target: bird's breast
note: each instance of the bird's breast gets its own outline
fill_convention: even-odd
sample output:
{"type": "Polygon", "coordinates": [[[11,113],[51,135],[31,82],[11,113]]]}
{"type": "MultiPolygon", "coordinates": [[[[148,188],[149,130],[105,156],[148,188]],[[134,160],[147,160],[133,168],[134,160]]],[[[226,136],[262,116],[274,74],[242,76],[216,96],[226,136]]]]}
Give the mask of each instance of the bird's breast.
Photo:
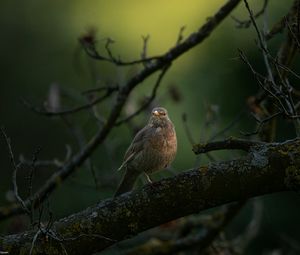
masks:
{"type": "Polygon", "coordinates": [[[155,130],[156,135],[157,134],[160,134],[162,130],[162,128],[161,127],[157,127],[155,130]]]}
{"type": "Polygon", "coordinates": [[[175,148],[177,144],[176,134],[174,129],[172,128],[167,129],[167,130],[161,127],[156,127],[158,128],[155,128],[154,136],[151,140],[152,147],[160,151],[163,150],[167,150],[171,147],[173,148],[175,144],[175,148]]]}

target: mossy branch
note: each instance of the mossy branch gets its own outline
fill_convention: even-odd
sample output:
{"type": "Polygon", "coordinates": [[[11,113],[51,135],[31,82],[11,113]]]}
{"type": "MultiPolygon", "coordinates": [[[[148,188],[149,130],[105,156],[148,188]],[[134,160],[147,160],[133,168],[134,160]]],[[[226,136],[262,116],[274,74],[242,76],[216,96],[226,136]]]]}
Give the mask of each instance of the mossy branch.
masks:
{"type": "Polygon", "coordinates": [[[65,251],[69,254],[91,254],[102,250],[120,241],[134,236],[143,231],[175,219],[210,208],[224,204],[266,194],[297,189],[299,185],[300,173],[300,138],[282,143],[267,143],[256,146],[244,157],[238,159],[212,164],[196,169],[192,169],[177,175],[146,186],[141,189],[126,193],[116,198],[103,201],[80,212],[69,216],[54,223],[51,232],[36,235],[36,231],[29,231],[19,234],[7,236],[0,238],[0,251],[8,251],[10,255],[17,254],[28,254],[32,246],[32,240],[35,238],[32,254],[61,254],[65,251]]]}

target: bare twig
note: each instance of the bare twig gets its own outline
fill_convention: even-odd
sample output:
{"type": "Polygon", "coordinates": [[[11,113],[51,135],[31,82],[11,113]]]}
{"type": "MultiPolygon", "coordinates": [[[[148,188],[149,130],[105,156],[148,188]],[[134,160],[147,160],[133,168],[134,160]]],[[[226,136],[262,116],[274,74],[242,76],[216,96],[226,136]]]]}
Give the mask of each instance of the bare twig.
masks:
{"type": "MultiPolygon", "coordinates": [[[[264,86],[260,80],[259,80],[257,75],[255,75],[259,83],[264,90],[272,97],[278,102],[281,107],[280,111],[282,111],[285,116],[295,120],[293,121],[297,135],[299,136],[300,132],[300,125],[298,120],[293,116],[297,116],[289,84],[284,72],[278,69],[286,71],[294,75],[299,78],[300,77],[291,70],[285,65],[277,58],[272,57],[267,48],[267,44],[265,38],[261,34],[259,30],[252,12],[250,8],[247,0],[244,0],[245,5],[258,37],[259,47],[262,51],[264,59],[268,74],[268,83],[265,83],[269,86],[264,86]],[[270,66],[269,58],[274,66],[277,73],[272,70],[270,66]]],[[[292,30],[287,19],[285,19],[287,27],[288,27],[290,32],[287,39],[290,45],[289,50],[293,55],[295,54],[294,45],[292,45],[291,41],[296,41],[294,44],[298,45],[297,37],[292,30]]],[[[296,1],[293,5],[292,9],[295,9],[296,1]]],[[[244,62],[248,62],[249,66],[249,61],[245,60],[245,55],[244,58],[244,62]]],[[[251,68],[253,73],[255,72],[251,66],[251,68]]],[[[297,11],[295,15],[299,15],[297,11]]],[[[260,129],[262,126],[257,127],[260,129]]]]}
{"type": "Polygon", "coordinates": [[[298,39],[298,37],[294,32],[291,26],[290,27],[289,19],[288,21],[287,17],[283,17],[285,18],[284,20],[287,27],[289,31],[289,32],[291,35],[298,48],[299,50],[300,48],[300,43],[298,39]]]}
{"type": "Polygon", "coordinates": [[[180,29],[177,40],[176,45],[179,45],[182,41],[184,37],[183,36],[183,32],[185,31],[186,27],[187,26],[182,26],[180,29]]]}
{"type": "MultiPolygon", "coordinates": [[[[42,148],[37,148],[35,152],[33,154],[32,160],[30,166],[30,172],[28,178],[28,193],[27,198],[28,196],[30,200],[33,194],[33,180],[36,168],[36,166],[35,164],[37,160],[37,156],[41,149],[42,148]]],[[[30,212],[30,217],[31,225],[35,224],[34,223],[34,213],[33,202],[31,199],[30,203],[31,207],[30,212]]]]}
{"type": "Polygon", "coordinates": [[[255,131],[251,132],[242,132],[241,130],[241,134],[245,136],[250,136],[258,134],[261,130],[264,125],[268,122],[281,115],[282,115],[282,112],[280,111],[278,112],[277,112],[273,114],[272,115],[267,117],[262,120],[259,119],[253,115],[252,115],[258,123],[258,125],[255,131]]]}
{"type": "MultiPolygon", "coordinates": [[[[251,18],[246,20],[241,20],[235,17],[236,16],[231,16],[232,19],[236,22],[237,22],[237,28],[249,28],[252,22],[252,20],[251,18]]],[[[267,8],[268,4],[268,0],[264,0],[263,6],[262,6],[261,10],[257,12],[257,13],[253,15],[254,20],[255,19],[259,18],[262,14],[264,14],[267,8]]]]}
{"type": "MultiPolygon", "coordinates": [[[[266,68],[268,73],[268,77],[274,85],[274,80],[268,57],[268,55],[270,55],[267,48],[267,44],[257,25],[255,18],[247,0],[244,0],[244,3],[247,10],[249,14],[250,18],[251,21],[254,27],[257,34],[258,38],[259,45],[262,50],[264,60],[266,68]]],[[[266,3],[268,1],[265,1],[265,5],[266,3]]]]}
{"type": "Polygon", "coordinates": [[[142,36],[143,43],[143,47],[141,55],[141,59],[145,59],[143,60],[147,59],[147,54],[148,44],[150,37],[149,35],[145,36],[142,36]]]}
{"type": "Polygon", "coordinates": [[[239,122],[245,113],[245,109],[244,109],[240,111],[234,118],[230,123],[221,130],[216,133],[212,136],[210,138],[208,141],[211,142],[213,141],[218,137],[223,135],[239,122]]]}
{"type": "Polygon", "coordinates": [[[188,114],[184,113],[182,115],[182,120],[185,132],[188,139],[191,145],[197,144],[196,143],[191,133],[191,131],[188,125],[187,120],[187,115],[188,114]]]}
{"type": "Polygon", "coordinates": [[[41,148],[37,148],[35,152],[33,153],[32,160],[30,166],[30,172],[28,178],[29,182],[28,187],[28,196],[30,197],[32,194],[33,185],[33,181],[34,173],[36,169],[35,170],[37,160],[37,156],[41,150],[41,148]]]}
{"type": "Polygon", "coordinates": [[[245,54],[239,49],[238,49],[240,56],[243,62],[246,63],[252,72],[254,76],[258,83],[264,91],[276,100],[281,107],[282,110],[286,116],[289,116],[289,113],[284,104],[278,95],[279,93],[280,95],[280,91],[277,90],[276,86],[267,86],[264,84],[275,84],[273,83],[262,75],[255,71],[255,70],[250,63],[247,58],[245,54]],[[272,90],[276,89],[275,90],[275,91],[272,90]]]}
{"type": "Polygon", "coordinates": [[[97,92],[106,91],[116,91],[120,88],[119,87],[118,85],[114,86],[109,86],[106,85],[102,86],[94,88],[89,89],[82,92],[80,93],[83,95],[85,95],[97,92]]]}
{"type": "Polygon", "coordinates": [[[149,97],[148,98],[138,110],[130,115],[116,122],[115,125],[118,126],[126,122],[127,122],[138,115],[148,107],[154,99],[155,99],[158,88],[160,85],[163,78],[167,71],[170,67],[170,65],[166,66],[166,68],[165,66],[159,75],[157,80],[152,90],[151,96],[149,97]]]}
{"type": "Polygon", "coordinates": [[[21,166],[21,163],[17,164],[16,164],[12,148],[10,139],[7,135],[3,127],[1,127],[1,131],[6,142],[8,150],[11,163],[13,168],[12,179],[14,194],[17,200],[21,206],[24,211],[29,215],[30,215],[30,211],[24,201],[19,194],[18,190],[17,179],[17,172],[21,166]]]}
{"type": "MultiPolygon", "coordinates": [[[[295,15],[295,12],[297,13],[298,12],[297,9],[299,9],[299,2],[296,0],[293,4],[288,13],[284,16],[277,22],[276,22],[270,30],[269,32],[268,32],[264,35],[266,40],[269,40],[273,38],[274,36],[275,35],[282,32],[286,26],[286,20],[295,15]]],[[[297,19],[298,21],[299,14],[296,14],[297,15],[297,19]]],[[[297,23],[299,27],[299,22],[297,22],[297,23]]]]}
{"type": "MultiPolygon", "coordinates": [[[[51,160],[36,160],[34,164],[36,168],[37,167],[54,167],[58,168],[63,166],[67,161],[69,161],[72,155],[72,150],[70,146],[68,145],[66,145],[66,154],[65,159],[61,160],[55,158],[51,160]]],[[[31,166],[32,162],[32,160],[26,159],[22,153],[19,157],[19,161],[24,165],[31,166]]]]}
{"type": "Polygon", "coordinates": [[[34,246],[36,242],[39,235],[43,233],[42,232],[40,229],[38,229],[32,240],[31,247],[30,248],[29,255],[32,255],[34,248],[34,246]]]}
{"type": "MultiPolygon", "coordinates": [[[[81,128],[78,126],[76,126],[64,116],[63,115],[62,120],[63,122],[74,137],[75,138],[78,145],[79,150],[83,149],[83,148],[86,143],[86,138],[85,138],[81,128]]],[[[94,168],[92,162],[90,158],[88,158],[85,163],[86,166],[90,171],[93,177],[95,182],[96,188],[98,188],[99,181],[94,168]]]]}
{"type": "Polygon", "coordinates": [[[45,110],[39,107],[37,107],[33,105],[28,101],[23,98],[21,98],[21,102],[27,107],[35,113],[47,116],[58,116],[72,114],[79,112],[83,110],[92,108],[95,105],[101,102],[107,98],[115,91],[119,88],[116,87],[112,87],[108,89],[107,89],[105,94],[104,95],[92,100],[92,101],[80,106],[70,109],[59,111],[51,111],[45,110]]]}
{"type": "Polygon", "coordinates": [[[142,58],[137,60],[129,61],[123,61],[119,58],[116,58],[113,54],[110,48],[110,45],[115,42],[112,39],[108,38],[106,42],[105,47],[108,57],[106,57],[100,54],[96,48],[95,42],[92,43],[90,42],[87,43],[81,39],[80,42],[87,55],[94,59],[102,61],[104,61],[112,63],[118,66],[126,66],[130,65],[141,64],[146,62],[150,62],[154,60],[158,60],[162,58],[163,56],[164,55],[159,56],[155,56],[146,58],[142,58]]]}

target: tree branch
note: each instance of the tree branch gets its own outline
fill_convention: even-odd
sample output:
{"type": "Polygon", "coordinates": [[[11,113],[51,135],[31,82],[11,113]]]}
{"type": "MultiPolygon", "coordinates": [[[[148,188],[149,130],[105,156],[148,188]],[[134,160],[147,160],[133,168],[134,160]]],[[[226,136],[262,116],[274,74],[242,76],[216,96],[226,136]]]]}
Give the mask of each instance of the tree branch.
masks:
{"type": "Polygon", "coordinates": [[[232,149],[236,149],[240,150],[249,151],[252,147],[259,146],[263,145],[264,143],[260,141],[255,141],[240,139],[236,139],[232,137],[229,138],[223,141],[217,141],[209,143],[197,144],[193,145],[193,152],[196,154],[206,153],[210,151],[232,149]]]}
{"type": "Polygon", "coordinates": [[[28,108],[32,111],[38,114],[46,116],[59,116],[73,114],[81,111],[84,110],[92,108],[94,105],[98,104],[107,98],[114,92],[118,90],[118,87],[107,87],[106,93],[105,94],[101,96],[96,98],[89,102],[80,106],[75,107],[71,109],[53,111],[41,108],[42,107],[37,107],[32,104],[28,101],[23,98],[21,98],[21,102],[28,108]]]}
{"type": "MultiPolygon", "coordinates": [[[[125,253],[127,255],[137,255],[141,254],[146,255],[166,255],[173,254],[177,253],[181,251],[189,251],[197,247],[197,251],[204,251],[214,240],[220,233],[232,220],[239,212],[244,206],[246,201],[245,200],[240,202],[231,204],[227,206],[224,210],[216,212],[213,226],[207,227],[202,228],[204,229],[198,229],[196,234],[192,234],[182,238],[173,240],[167,240],[151,239],[146,243],[140,246],[134,248],[125,253]]],[[[186,226],[190,229],[191,229],[191,226],[186,226]]],[[[214,214],[212,217],[214,218],[214,214]]]]}
{"type": "MultiPolygon", "coordinates": [[[[118,90],[118,94],[114,105],[105,123],[102,127],[89,142],[62,167],[60,171],[52,175],[48,180],[32,198],[25,201],[26,206],[31,200],[35,208],[39,206],[48,195],[57,187],[60,182],[64,180],[72,173],[82,165],[83,163],[106,138],[115,124],[129,95],[133,89],[147,78],[156,72],[171,64],[172,62],[192,48],[204,41],[211,33],[230,13],[238,4],[241,0],[230,0],[225,4],[196,32],[192,34],[179,44],[172,48],[159,59],[148,65],[125,83],[125,85],[118,90]]],[[[15,215],[24,213],[24,209],[20,206],[15,204],[8,207],[0,207],[0,220],[15,215]]]]}
{"type": "MultiPolygon", "coordinates": [[[[171,178],[164,179],[158,182],[146,186],[141,189],[126,193],[113,199],[108,199],[77,213],[53,223],[51,234],[59,238],[54,238],[46,233],[36,238],[32,254],[62,254],[62,244],[65,251],[69,254],[91,254],[102,250],[120,241],[131,237],[145,230],[184,216],[224,204],[270,193],[299,189],[300,183],[300,138],[282,143],[268,143],[257,146],[244,157],[237,159],[213,164],[184,172],[171,178]]],[[[9,254],[28,254],[36,231],[27,231],[20,234],[6,236],[0,238],[0,250],[9,252],[9,254]]]]}
{"type": "Polygon", "coordinates": [[[115,123],[115,126],[118,126],[124,123],[129,121],[133,118],[138,115],[148,107],[152,102],[155,99],[158,88],[160,85],[163,78],[170,67],[170,65],[165,67],[164,67],[159,75],[155,84],[152,90],[151,96],[147,98],[147,99],[139,109],[132,114],[120,120],[115,123]]]}

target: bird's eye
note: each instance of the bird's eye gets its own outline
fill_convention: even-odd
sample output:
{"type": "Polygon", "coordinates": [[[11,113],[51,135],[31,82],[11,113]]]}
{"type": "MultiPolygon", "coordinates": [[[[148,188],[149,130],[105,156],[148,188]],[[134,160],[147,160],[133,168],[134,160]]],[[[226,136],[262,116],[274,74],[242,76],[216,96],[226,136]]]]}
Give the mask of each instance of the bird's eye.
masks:
{"type": "Polygon", "coordinates": [[[160,115],[165,116],[166,114],[166,113],[162,111],[161,113],[160,111],[160,115]]]}

